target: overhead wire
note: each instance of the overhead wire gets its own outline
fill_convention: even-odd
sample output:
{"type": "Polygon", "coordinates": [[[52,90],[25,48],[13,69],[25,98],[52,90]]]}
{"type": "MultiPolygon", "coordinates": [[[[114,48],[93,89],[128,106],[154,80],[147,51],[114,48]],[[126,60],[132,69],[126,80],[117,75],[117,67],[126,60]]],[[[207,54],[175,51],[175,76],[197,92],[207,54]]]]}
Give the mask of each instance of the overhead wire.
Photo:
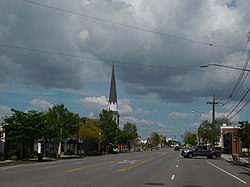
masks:
{"type": "MultiPolygon", "coordinates": [[[[60,8],[53,6],[40,3],[28,0],[19,0],[27,3],[52,9],[57,11],[64,12],[69,14],[73,14],[79,16],[110,24],[116,25],[131,29],[145,32],[155,34],[166,37],[169,37],[175,39],[199,44],[217,48],[222,48],[232,50],[242,51],[246,51],[245,49],[241,49],[232,47],[225,46],[197,40],[178,36],[166,33],[159,32],[152,30],[147,29],[121,23],[98,17],[91,16],[86,14],[79,13],[72,11],[60,8]]],[[[5,47],[27,50],[40,53],[44,53],[57,55],[61,55],[70,57],[83,58],[87,58],[95,60],[109,61],[113,61],[114,60],[106,59],[101,59],[89,57],[85,57],[77,55],[63,53],[54,51],[50,51],[34,49],[16,46],[5,44],[0,44],[0,46],[5,47]]],[[[230,95],[234,95],[232,96],[234,97],[231,96],[231,100],[235,99],[235,98],[246,79],[247,75],[244,77],[245,73],[246,72],[242,71],[230,95]]],[[[162,66],[152,65],[140,64],[121,61],[116,61],[116,63],[124,63],[132,65],[146,66],[156,68],[162,68],[178,70],[184,71],[184,68],[174,68],[162,66]]],[[[229,114],[231,115],[240,104],[249,92],[249,88],[240,101],[236,106],[229,114]]],[[[249,57],[245,64],[243,68],[246,68],[249,61],[249,57]]],[[[187,70],[186,68],[185,71],[187,70]]]]}
{"type": "Polygon", "coordinates": [[[170,69],[176,71],[188,71],[201,72],[201,70],[197,69],[181,68],[177,68],[166,66],[153,65],[149,64],[144,64],[135,62],[123,61],[111,59],[100,58],[84,56],[72,54],[55,51],[43,50],[30,48],[26,47],[22,47],[8,44],[0,43],[0,47],[11,48],[19,50],[31,51],[31,52],[47,54],[54,55],[58,55],[68,57],[79,58],[84,59],[88,59],[98,61],[114,62],[117,64],[125,64],[129,65],[138,66],[143,67],[141,66],[147,67],[161,69],[170,69]]]}
{"type": "Polygon", "coordinates": [[[112,21],[111,20],[98,17],[91,16],[86,14],[78,13],[73,11],[60,8],[53,6],[40,3],[28,0],[18,0],[20,1],[35,5],[51,9],[66,13],[75,15],[99,21],[106,23],[120,26],[131,29],[159,35],[162,36],[185,41],[199,44],[217,48],[222,48],[230,50],[234,50],[241,51],[243,50],[239,48],[230,47],[208,42],[201,41],[193,39],[183,37],[167,33],[158,32],[156,31],[143,28],[134,26],[132,25],[128,25],[123,23],[112,21]]]}
{"type": "Polygon", "coordinates": [[[248,76],[248,72],[244,71],[247,69],[249,62],[250,56],[250,52],[249,50],[244,64],[244,65],[236,83],[234,86],[234,87],[229,96],[229,99],[226,104],[225,102],[225,107],[226,107],[231,104],[231,103],[236,97],[243,85],[245,81],[248,76]]]}

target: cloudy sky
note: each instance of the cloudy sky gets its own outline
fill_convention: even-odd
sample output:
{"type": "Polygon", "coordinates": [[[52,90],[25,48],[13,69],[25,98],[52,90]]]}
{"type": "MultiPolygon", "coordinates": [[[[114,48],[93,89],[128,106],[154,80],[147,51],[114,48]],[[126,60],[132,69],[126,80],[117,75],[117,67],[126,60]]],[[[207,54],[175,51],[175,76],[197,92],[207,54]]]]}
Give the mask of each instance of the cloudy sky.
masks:
{"type": "Polygon", "coordinates": [[[207,119],[211,120],[211,114],[212,104],[207,104],[215,93],[217,117],[226,116],[237,124],[237,120],[249,120],[248,92],[249,86],[249,79],[246,72],[215,66],[200,69],[200,65],[212,63],[241,68],[248,68],[248,51],[250,47],[247,36],[250,28],[249,0],[99,0],[0,0],[0,116],[9,115],[12,108],[24,111],[32,110],[45,111],[54,105],[63,103],[70,110],[81,115],[97,119],[101,110],[108,107],[108,98],[112,66],[114,62],[116,77],[121,128],[125,122],[131,122],[137,125],[140,134],[145,138],[154,131],[172,138],[179,139],[186,129],[195,132],[201,120],[207,119]]]}

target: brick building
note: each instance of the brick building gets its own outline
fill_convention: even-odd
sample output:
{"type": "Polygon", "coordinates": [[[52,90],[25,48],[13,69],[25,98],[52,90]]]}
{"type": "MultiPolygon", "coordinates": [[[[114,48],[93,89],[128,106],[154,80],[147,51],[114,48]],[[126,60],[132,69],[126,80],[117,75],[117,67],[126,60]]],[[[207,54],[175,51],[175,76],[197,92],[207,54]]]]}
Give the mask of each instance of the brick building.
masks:
{"type": "Polygon", "coordinates": [[[220,145],[224,154],[228,154],[237,155],[240,153],[241,153],[241,143],[240,139],[235,132],[238,127],[233,126],[229,126],[223,125],[221,128],[221,132],[220,145]]]}

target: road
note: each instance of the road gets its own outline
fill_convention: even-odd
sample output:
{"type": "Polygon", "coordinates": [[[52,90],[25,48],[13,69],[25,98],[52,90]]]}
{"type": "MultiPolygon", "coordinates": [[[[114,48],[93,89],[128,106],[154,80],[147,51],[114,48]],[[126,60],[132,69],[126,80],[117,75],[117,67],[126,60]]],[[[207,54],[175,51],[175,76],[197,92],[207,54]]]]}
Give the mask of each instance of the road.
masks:
{"type": "Polygon", "coordinates": [[[0,186],[9,187],[9,186],[22,187],[36,186],[57,187],[61,186],[70,187],[95,187],[99,186],[108,187],[138,187],[143,186],[192,187],[232,187],[230,186],[245,187],[250,185],[250,169],[241,166],[237,166],[222,159],[212,160],[204,158],[185,159],[180,156],[180,152],[169,149],[161,149],[156,151],[128,153],[120,154],[108,155],[93,157],[87,157],[79,159],[62,160],[51,162],[46,162],[4,167],[0,167],[0,186]]]}

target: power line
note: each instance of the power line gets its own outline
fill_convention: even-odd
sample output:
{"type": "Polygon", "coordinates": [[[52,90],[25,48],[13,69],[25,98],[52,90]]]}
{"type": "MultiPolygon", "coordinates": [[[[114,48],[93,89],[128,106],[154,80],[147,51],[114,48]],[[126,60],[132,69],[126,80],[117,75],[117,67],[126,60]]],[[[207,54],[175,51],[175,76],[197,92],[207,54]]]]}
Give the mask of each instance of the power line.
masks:
{"type": "Polygon", "coordinates": [[[113,21],[106,19],[101,18],[92,16],[85,14],[79,13],[72,11],[64,9],[49,5],[46,5],[41,3],[35,2],[28,0],[19,0],[30,4],[31,4],[39,6],[44,7],[62,12],[79,16],[87,18],[92,19],[110,24],[116,25],[131,29],[136,30],[143,31],[149,33],[156,34],[162,36],[185,41],[199,44],[217,48],[223,48],[231,50],[243,51],[243,49],[242,49],[231,47],[220,45],[215,44],[207,42],[197,40],[183,37],[178,36],[166,33],[159,32],[143,28],[125,24],[118,22],[113,21]]]}
{"type": "MultiPolygon", "coordinates": [[[[42,50],[38,49],[34,49],[26,47],[22,47],[8,44],[0,43],[0,47],[11,48],[19,50],[31,51],[32,52],[44,54],[57,55],[68,57],[76,58],[87,59],[98,61],[113,62],[114,62],[114,59],[97,58],[93,57],[82,56],[73,54],[64,53],[56,51],[42,50]]],[[[180,68],[176,68],[172,67],[155,65],[138,63],[131,63],[133,62],[115,60],[115,63],[118,64],[123,64],[143,67],[147,67],[161,69],[170,69],[176,71],[188,71],[201,72],[201,70],[200,69],[194,70],[196,69],[180,68]]]]}
{"type": "MultiPolygon", "coordinates": [[[[241,103],[245,97],[246,97],[250,90],[250,88],[248,88],[244,95],[238,103],[234,108],[226,117],[227,118],[232,114],[241,103]]],[[[240,109],[238,112],[239,114],[240,109]]]]}

